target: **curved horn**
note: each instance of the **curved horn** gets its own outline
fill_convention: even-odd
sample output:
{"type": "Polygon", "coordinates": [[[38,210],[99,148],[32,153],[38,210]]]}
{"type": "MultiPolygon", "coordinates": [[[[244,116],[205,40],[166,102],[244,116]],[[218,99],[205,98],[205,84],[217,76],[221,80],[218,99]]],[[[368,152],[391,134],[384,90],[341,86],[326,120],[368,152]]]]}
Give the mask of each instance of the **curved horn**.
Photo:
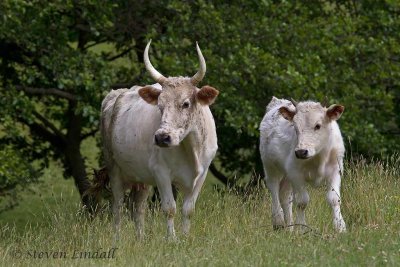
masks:
{"type": "Polygon", "coordinates": [[[150,40],[147,45],[144,52],[144,61],[146,69],[154,80],[159,83],[161,84],[166,78],[154,68],[149,59],[148,51],[152,40],[150,40]]]}
{"type": "Polygon", "coordinates": [[[206,72],[206,65],[205,60],[201,51],[199,47],[197,41],[196,43],[196,47],[198,55],[200,66],[198,71],[191,79],[191,81],[193,85],[197,85],[204,77],[206,72]]]}
{"type": "Polygon", "coordinates": [[[297,107],[298,103],[299,102],[296,102],[292,97],[290,100],[295,107],[297,107]]]}

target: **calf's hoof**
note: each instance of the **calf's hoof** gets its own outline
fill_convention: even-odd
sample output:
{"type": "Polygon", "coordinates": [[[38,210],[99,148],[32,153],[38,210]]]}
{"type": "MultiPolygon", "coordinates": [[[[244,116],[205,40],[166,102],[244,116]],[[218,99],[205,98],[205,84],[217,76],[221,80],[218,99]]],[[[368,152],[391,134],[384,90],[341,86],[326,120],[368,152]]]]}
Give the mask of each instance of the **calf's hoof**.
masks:
{"type": "Polygon", "coordinates": [[[273,230],[278,231],[278,230],[282,230],[286,227],[285,226],[281,225],[273,225],[273,230]]]}

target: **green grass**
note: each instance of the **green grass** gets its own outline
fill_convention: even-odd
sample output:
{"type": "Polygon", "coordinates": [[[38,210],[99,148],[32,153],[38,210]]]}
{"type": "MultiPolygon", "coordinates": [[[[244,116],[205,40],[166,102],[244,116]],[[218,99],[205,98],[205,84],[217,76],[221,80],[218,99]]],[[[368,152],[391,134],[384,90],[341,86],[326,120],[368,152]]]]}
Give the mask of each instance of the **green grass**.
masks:
{"type": "MultiPolygon", "coordinates": [[[[314,230],[306,234],[292,233],[288,231],[273,231],[270,220],[270,203],[269,194],[264,188],[246,198],[231,193],[215,191],[210,183],[204,188],[198,201],[190,235],[186,237],[182,236],[180,229],[181,216],[179,211],[176,221],[178,241],[165,240],[166,229],[164,216],[158,209],[148,212],[146,218],[146,240],[136,241],[133,224],[125,213],[122,222],[121,239],[117,244],[113,244],[112,219],[107,213],[90,222],[79,212],[79,199],[75,191],[71,180],[60,179],[60,170],[55,164],[46,172],[41,185],[35,185],[36,194],[26,193],[20,206],[13,210],[1,215],[0,266],[30,266],[35,265],[52,266],[56,265],[75,266],[85,265],[90,266],[197,266],[279,266],[283,265],[310,266],[398,266],[400,258],[400,228],[399,224],[400,204],[400,177],[399,159],[393,159],[390,164],[378,162],[368,164],[360,161],[347,167],[342,184],[342,212],[348,226],[348,232],[344,234],[337,234],[333,231],[330,208],[326,202],[324,188],[310,189],[311,202],[306,213],[308,224],[314,230]],[[72,259],[74,251],[107,251],[115,245],[117,248],[114,259],[72,259]],[[66,259],[36,259],[29,256],[35,252],[65,251],[66,259]],[[12,258],[16,251],[20,253],[21,259],[12,258]]],[[[177,203],[181,207],[181,199],[177,203]]]]}

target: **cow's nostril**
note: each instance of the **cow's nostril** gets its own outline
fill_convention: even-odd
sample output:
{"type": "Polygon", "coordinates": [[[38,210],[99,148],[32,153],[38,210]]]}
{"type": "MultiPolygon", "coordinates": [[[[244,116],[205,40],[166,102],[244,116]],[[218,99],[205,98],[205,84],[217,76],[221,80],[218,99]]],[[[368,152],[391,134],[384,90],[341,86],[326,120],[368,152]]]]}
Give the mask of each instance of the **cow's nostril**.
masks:
{"type": "Polygon", "coordinates": [[[163,134],[156,134],[155,137],[155,141],[156,145],[163,147],[170,145],[171,141],[171,138],[169,134],[161,133],[163,134]]]}
{"type": "Polygon", "coordinates": [[[300,150],[296,150],[295,153],[296,157],[299,158],[304,159],[308,157],[308,150],[304,149],[298,149],[300,150]]]}
{"type": "Polygon", "coordinates": [[[163,140],[162,140],[164,144],[170,144],[171,142],[171,137],[169,135],[165,135],[163,138],[163,140]]]}

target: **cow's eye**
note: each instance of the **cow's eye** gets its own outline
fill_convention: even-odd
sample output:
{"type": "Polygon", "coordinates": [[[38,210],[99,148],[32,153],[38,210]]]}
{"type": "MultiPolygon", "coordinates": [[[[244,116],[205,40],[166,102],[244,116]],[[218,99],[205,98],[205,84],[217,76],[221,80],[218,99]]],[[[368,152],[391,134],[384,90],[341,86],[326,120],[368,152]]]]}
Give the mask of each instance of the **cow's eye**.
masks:
{"type": "Polygon", "coordinates": [[[318,123],[314,128],[314,130],[319,130],[321,127],[320,123],[319,125],[318,123]]]}
{"type": "Polygon", "coordinates": [[[190,104],[189,101],[185,101],[182,105],[183,110],[184,109],[189,108],[190,104]]]}

